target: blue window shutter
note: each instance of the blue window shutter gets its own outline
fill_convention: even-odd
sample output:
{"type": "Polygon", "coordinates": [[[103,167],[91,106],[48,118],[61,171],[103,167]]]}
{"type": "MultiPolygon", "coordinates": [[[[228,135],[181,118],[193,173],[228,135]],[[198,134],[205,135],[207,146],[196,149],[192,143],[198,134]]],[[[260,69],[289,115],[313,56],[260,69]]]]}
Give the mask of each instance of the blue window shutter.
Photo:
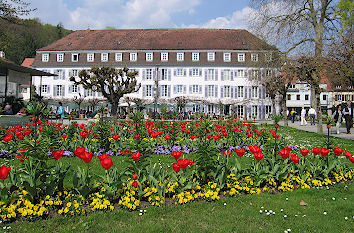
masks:
{"type": "Polygon", "coordinates": [[[155,80],[156,80],[156,71],[157,70],[153,69],[152,74],[153,75],[152,79],[155,80]]]}
{"type": "Polygon", "coordinates": [[[252,95],[251,90],[252,87],[247,87],[249,88],[248,95],[249,93],[249,98],[251,98],[251,93],[252,95]]]}
{"type": "Polygon", "coordinates": [[[187,86],[185,84],[183,87],[183,94],[186,94],[187,90],[187,86]]]}
{"type": "Polygon", "coordinates": [[[193,86],[191,85],[189,85],[189,94],[192,94],[192,90],[193,86]]]}
{"type": "Polygon", "coordinates": [[[168,97],[171,97],[171,85],[168,85],[168,97]]]}
{"type": "Polygon", "coordinates": [[[174,85],[173,88],[173,94],[176,94],[177,92],[177,85],[174,85]]]}
{"type": "Polygon", "coordinates": [[[218,85],[214,85],[215,97],[216,98],[218,98],[218,85]]]}
{"type": "Polygon", "coordinates": [[[248,97],[248,92],[247,94],[248,90],[248,89],[245,85],[244,90],[244,98],[247,99],[248,97]]]}
{"type": "Polygon", "coordinates": [[[86,88],[84,91],[84,97],[88,96],[86,95],[88,94],[86,88]]]}
{"type": "Polygon", "coordinates": [[[189,71],[189,75],[191,78],[192,74],[192,68],[190,68],[189,71]]]}
{"type": "Polygon", "coordinates": [[[224,81],[224,72],[225,71],[221,70],[221,75],[220,80],[223,81],[224,81]]]}
{"type": "MultiPolygon", "coordinates": [[[[58,70],[54,70],[54,74],[58,75],[58,70]]],[[[56,80],[58,79],[58,76],[53,76],[53,79],[56,80]]]]}
{"type": "Polygon", "coordinates": [[[174,69],[174,76],[177,76],[177,69],[174,69]]]}
{"type": "Polygon", "coordinates": [[[230,97],[233,98],[234,98],[234,87],[232,86],[230,86],[230,97]]]}
{"type": "Polygon", "coordinates": [[[223,98],[224,96],[224,86],[221,86],[220,93],[220,98],[223,98]]]}
{"type": "Polygon", "coordinates": [[[68,73],[69,79],[73,74],[73,73],[71,69],[70,69],[68,73]]]}
{"type": "Polygon", "coordinates": [[[161,80],[162,72],[162,70],[159,70],[157,74],[159,82],[161,80]]]}
{"type": "Polygon", "coordinates": [[[202,94],[202,85],[199,85],[199,94],[202,94]]]}
{"type": "Polygon", "coordinates": [[[78,85],[77,90],[79,94],[81,89],[80,86],[80,85],[78,85]]]}
{"type": "Polygon", "coordinates": [[[215,69],[214,72],[215,77],[215,81],[218,81],[218,69],[215,69]]]}
{"type": "Polygon", "coordinates": [[[251,81],[252,81],[252,70],[245,71],[249,74],[247,74],[248,76],[248,80],[251,81]]]}
{"type": "Polygon", "coordinates": [[[264,105],[261,106],[262,112],[261,119],[265,119],[265,110],[266,106],[264,105]]]}
{"type": "Polygon", "coordinates": [[[68,93],[71,94],[72,92],[72,85],[69,85],[68,88],[68,93]]]}
{"type": "Polygon", "coordinates": [[[186,78],[187,74],[187,69],[183,69],[183,76],[185,76],[186,78]]]}
{"type": "Polygon", "coordinates": [[[52,93],[50,91],[50,85],[47,85],[47,94],[48,94],[52,93]]]}
{"type": "Polygon", "coordinates": [[[142,92],[143,97],[146,97],[146,85],[143,85],[142,88],[143,91],[142,92]]]}
{"type": "Polygon", "coordinates": [[[232,69],[230,72],[230,80],[233,81],[234,81],[234,71],[232,69]]]}
{"type": "Polygon", "coordinates": [[[235,86],[234,89],[234,98],[237,99],[238,97],[238,86],[235,86]]]}
{"type": "Polygon", "coordinates": [[[204,73],[204,80],[207,81],[208,79],[208,70],[206,69],[204,73]]]}
{"type": "Polygon", "coordinates": [[[209,86],[205,85],[205,96],[207,99],[208,95],[208,87],[209,86]]]}
{"type": "Polygon", "coordinates": [[[62,80],[65,80],[66,78],[66,72],[63,68],[62,73],[62,80]]]}
{"type": "Polygon", "coordinates": [[[171,81],[171,69],[168,69],[168,81],[171,81]]]}
{"type": "Polygon", "coordinates": [[[146,78],[146,73],[145,69],[143,69],[142,74],[142,80],[145,80],[146,78]]]}
{"type": "Polygon", "coordinates": [[[54,89],[53,97],[54,96],[58,96],[56,95],[57,93],[57,86],[55,84],[54,89]]]}

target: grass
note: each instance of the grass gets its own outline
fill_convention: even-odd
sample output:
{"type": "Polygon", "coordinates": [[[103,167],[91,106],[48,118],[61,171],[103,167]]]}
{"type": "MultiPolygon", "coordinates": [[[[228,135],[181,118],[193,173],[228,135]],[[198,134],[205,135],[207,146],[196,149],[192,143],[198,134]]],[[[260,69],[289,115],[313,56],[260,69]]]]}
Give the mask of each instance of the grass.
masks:
{"type": "Polygon", "coordinates": [[[145,214],[139,217],[139,211],[133,212],[118,209],[111,212],[97,212],[87,216],[73,217],[58,217],[47,220],[41,220],[33,222],[18,222],[10,224],[12,232],[140,232],[256,232],[283,232],[289,228],[294,232],[354,232],[354,204],[354,183],[349,184],[339,184],[329,189],[321,189],[301,190],[273,195],[264,193],[257,195],[226,198],[214,203],[200,202],[191,203],[184,206],[148,207],[145,214]],[[266,215],[264,210],[273,210],[276,214],[266,215]],[[300,206],[300,200],[305,201],[309,206],[300,206]],[[261,215],[259,210],[263,210],[261,215]]]}

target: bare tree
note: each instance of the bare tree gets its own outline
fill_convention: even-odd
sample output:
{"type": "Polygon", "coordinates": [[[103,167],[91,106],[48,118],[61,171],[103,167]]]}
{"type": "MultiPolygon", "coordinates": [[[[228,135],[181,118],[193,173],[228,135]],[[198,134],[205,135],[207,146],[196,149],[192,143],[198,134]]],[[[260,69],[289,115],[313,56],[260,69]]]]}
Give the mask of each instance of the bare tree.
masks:
{"type": "Polygon", "coordinates": [[[78,112],[80,115],[81,110],[81,106],[84,101],[84,96],[83,98],[79,92],[79,96],[75,96],[73,100],[75,104],[76,103],[78,106],[78,112]]]}
{"type": "Polygon", "coordinates": [[[79,73],[79,77],[71,77],[70,80],[76,85],[82,85],[86,89],[101,92],[104,97],[109,101],[112,106],[112,110],[111,111],[112,115],[116,115],[120,99],[126,94],[133,93],[138,91],[141,85],[137,83],[136,76],[139,73],[136,71],[129,71],[129,68],[125,67],[122,69],[116,69],[112,67],[92,67],[90,71],[82,70],[79,73]]]}
{"type": "Polygon", "coordinates": [[[94,111],[95,109],[102,100],[94,98],[91,98],[86,101],[92,106],[92,110],[94,111]]]}
{"type": "Polygon", "coordinates": [[[21,0],[3,0],[1,1],[0,2],[0,19],[3,19],[9,21],[14,21],[17,17],[25,15],[27,15],[32,11],[37,10],[35,9],[28,9],[29,3],[26,2],[21,0]]]}
{"type": "MultiPolygon", "coordinates": [[[[305,46],[312,48],[313,54],[316,59],[321,59],[324,48],[324,42],[332,33],[336,31],[336,26],[335,22],[339,19],[336,13],[336,2],[332,0],[251,0],[256,10],[251,25],[256,34],[261,35],[265,39],[273,39],[273,41],[282,41],[284,44],[278,44],[287,54],[296,49],[304,49],[305,46]]],[[[319,85],[316,81],[320,75],[313,72],[311,76],[303,76],[310,80],[302,80],[308,82],[311,86],[311,105],[317,109],[321,109],[317,106],[320,93],[316,90],[320,90],[319,85]]],[[[320,117],[317,132],[322,133],[322,120],[320,117]]]]}

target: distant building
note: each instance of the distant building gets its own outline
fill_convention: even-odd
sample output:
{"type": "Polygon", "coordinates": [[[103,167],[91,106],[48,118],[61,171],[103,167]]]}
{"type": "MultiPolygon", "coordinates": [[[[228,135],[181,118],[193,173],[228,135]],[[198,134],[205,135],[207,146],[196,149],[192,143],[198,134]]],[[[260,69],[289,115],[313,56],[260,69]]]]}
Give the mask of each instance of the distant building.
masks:
{"type": "Polygon", "coordinates": [[[224,112],[227,114],[232,113],[240,117],[264,119],[272,113],[271,101],[266,95],[265,88],[260,84],[262,79],[272,71],[264,68],[260,65],[271,61],[276,49],[245,30],[205,29],[137,29],[135,30],[79,30],[45,47],[38,50],[32,66],[41,70],[55,73],[59,77],[52,77],[34,78],[34,84],[39,94],[47,98],[62,99],[71,99],[80,94],[86,98],[103,98],[101,93],[84,90],[81,86],[75,86],[68,80],[72,76],[77,76],[81,69],[90,69],[93,65],[100,66],[110,66],[121,68],[125,66],[138,71],[137,79],[141,86],[140,91],[127,96],[145,99],[152,103],[157,89],[159,94],[159,101],[170,102],[176,97],[183,96],[189,99],[186,111],[202,112],[213,114],[220,114],[220,102],[225,106],[224,112]]]}

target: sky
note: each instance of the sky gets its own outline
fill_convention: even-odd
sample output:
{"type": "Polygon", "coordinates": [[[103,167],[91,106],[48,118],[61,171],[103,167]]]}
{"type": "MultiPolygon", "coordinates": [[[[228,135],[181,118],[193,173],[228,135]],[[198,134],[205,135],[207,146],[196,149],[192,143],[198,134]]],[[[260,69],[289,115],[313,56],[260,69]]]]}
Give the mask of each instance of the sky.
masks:
{"type": "Polygon", "coordinates": [[[252,9],[248,6],[249,0],[30,0],[30,8],[36,8],[36,10],[26,17],[31,18],[39,18],[42,23],[48,23],[54,25],[62,23],[65,28],[74,30],[83,29],[105,29],[107,26],[119,29],[130,28],[218,28],[247,29],[247,19],[252,9]]]}

